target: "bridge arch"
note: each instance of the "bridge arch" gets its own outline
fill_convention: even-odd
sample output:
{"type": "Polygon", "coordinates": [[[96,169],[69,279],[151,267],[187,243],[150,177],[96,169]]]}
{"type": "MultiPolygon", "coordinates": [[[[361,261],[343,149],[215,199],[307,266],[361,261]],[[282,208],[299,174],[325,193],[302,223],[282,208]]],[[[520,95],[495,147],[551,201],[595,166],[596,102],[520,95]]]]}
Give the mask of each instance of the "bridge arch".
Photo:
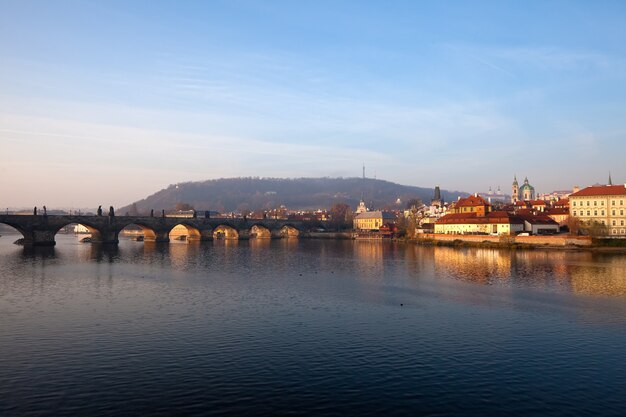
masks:
{"type": "Polygon", "coordinates": [[[290,224],[286,224],[281,228],[279,233],[282,238],[295,238],[299,237],[300,233],[300,230],[296,227],[290,224]]]}
{"type": "MultiPolygon", "coordinates": [[[[26,239],[28,235],[27,234],[18,224],[13,224],[9,222],[3,222],[0,222],[0,224],[7,226],[12,230],[9,231],[13,232],[14,231],[13,237],[21,235],[21,238],[26,239]]],[[[11,236],[11,234],[7,235],[6,231],[2,231],[1,235],[10,236],[11,236]]]]}
{"type": "Polygon", "coordinates": [[[150,227],[144,224],[138,223],[130,223],[123,225],[125,226],[119,230],[118,235],[124,236],[129,238],[133,240],[154,241],[158,240],[158,236],[157,231],[150,227]]]}
{"type": "Polygon", "coordinates": [[[99,228],[92,224],[81,220],[80,222],[68,222],[59,226],[54,233],[55,236],[60,233],[80,235],[78,234],[86,235],[82,237],[89,237],[92,242],[101,242],[103,237],[102,231],[99,228]]]}
{"type": "Polygon", "coordinates": [[[213,239],[220,239],[235,240],[239,239],[239,233],[236,227],[228,223],[222,223],[218,225],[213,229],[213,239]]]}
{"type": "Polygon", "coordinates": [[[251,238],[262,239],[270,239],[272,236],[271,230],[267,227],[264,225],[256,223],[249,230],[249,237],[251,238]]]}
{"type": "Polygon", "coordinates": [[[180,222],[170,229],[169,234],[170,241],[174,240],[183,241],[198,241],[203,239],[203,235],[202,231],[195,227],[184,222],[180,222]]]}

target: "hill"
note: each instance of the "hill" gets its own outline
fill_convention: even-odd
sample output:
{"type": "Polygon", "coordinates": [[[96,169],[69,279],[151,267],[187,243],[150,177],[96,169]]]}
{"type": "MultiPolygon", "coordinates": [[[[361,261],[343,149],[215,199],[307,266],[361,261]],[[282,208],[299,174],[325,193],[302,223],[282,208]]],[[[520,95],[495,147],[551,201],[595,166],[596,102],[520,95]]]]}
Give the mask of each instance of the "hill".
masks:
{"type": "MultiPolygon", "coordinates": [[[[378,209],[396,207],[404,207],[407,201],[413,198],[418,198],[425,202],[430,202],[435,189],[402,185],[382,180],[367,178],[300,178],[290,179],[249,177],[247,178],[226,178],[196,182],[174,184],[141,200],[119,209],[118,213],[129,212],[134,204],[140,213],[148,213],[152,208],[156,211],[172,209],[178,203],[188,203],[197,210],[211,210],[225,212],[276,208],[283,205],[290,209],[310,209],[329,208],[336,203],[345,203],[356,209],[362,195],[369,208],[378,209]],[[401,203],[397,204],[399,198],[401,203]]],[[[457,196],[468,196],[463,192],[441,190],[445,201],[457,200],[457,196]]]]}

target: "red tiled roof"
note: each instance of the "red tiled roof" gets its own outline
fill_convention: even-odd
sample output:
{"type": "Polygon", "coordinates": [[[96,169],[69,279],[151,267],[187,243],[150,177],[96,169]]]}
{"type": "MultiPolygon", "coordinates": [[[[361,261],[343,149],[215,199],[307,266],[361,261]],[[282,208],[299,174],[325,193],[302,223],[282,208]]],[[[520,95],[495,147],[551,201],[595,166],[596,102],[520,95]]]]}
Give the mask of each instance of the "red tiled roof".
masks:
{"type": "Polygon", "coordinates": [[[601,196],[614,195],[622,195],[626,196],[626,185],[602,185],[600,186],[591,186],[570,195],[570,197],[601,196]]]}
{"type": "Polygon", "coordinates": [[[553,204],[555,207],[558,206],[569,206],[569,198],[565,197],[566,198],[562,198],[553,204]]]}
{"type": "Polygon", "coordinates": [[[455,207],[459,207],[468,206],[472,207],[479,206],[490,205],[486,200],[479,196],[471,195],[469,197],[463,198],[459,200],[455,203],[455,207]]]}
{"type": "Polygon", "coordinates": [[[530,202],[532,206],[539,205],[547,205],[545,201],[543,200],[531,200],[530,202]]]}
{"type": "Polygon", "coordinates": [[[518,214],[519,217],[525,221],[526,221],[532,224],[558,224],[553,219],[546,215],[534,215],[524,214],[520,215],[518,214]]]}

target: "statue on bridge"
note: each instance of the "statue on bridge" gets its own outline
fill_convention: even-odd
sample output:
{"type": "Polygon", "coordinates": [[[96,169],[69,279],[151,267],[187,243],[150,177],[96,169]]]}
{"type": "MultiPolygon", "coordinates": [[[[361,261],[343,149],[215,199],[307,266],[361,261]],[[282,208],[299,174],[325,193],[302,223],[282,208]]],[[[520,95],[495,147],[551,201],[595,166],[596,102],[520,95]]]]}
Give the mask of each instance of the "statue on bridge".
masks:
{"type": "Polygon", "coordinates": [[[102,211],[102,207],[103,206],[99,205],[97,210],[97,214],[98,216],[102,216],[103,210],[102,211]]]}
{"type": "Polygon", "coordinates": [[[35,215],[36,217],[37,213],[37,207],[35,206],[33,210],[33,215],[35,215]]]}
{"type": "Polygon", "coordinates": [[[109,217],[114,217],[115,215],[113,206],[110,206],[109,211],[109,217]]]}
{"type": "Polygon", "coordinates": [[[207,219],[211,218],[210,217],[210,211],[208,210],[207,209],[204,213],[204,217],[207,219]]]}
{"type": "Polygon", "coordinates": [[[150,213],[150,217],[154,217],[154,209],[151,209],[150,213]]]}
{"type": "Polygon", "coordinates": [[[43,207],[43,215],[46,216],[47,216],[47,209],[45,205],[43,207]]]}
{"type": "Polygon", "coordinates": [[[165,218],[165,211],[163,208],[162,213],[162,217],[165,218]]]}

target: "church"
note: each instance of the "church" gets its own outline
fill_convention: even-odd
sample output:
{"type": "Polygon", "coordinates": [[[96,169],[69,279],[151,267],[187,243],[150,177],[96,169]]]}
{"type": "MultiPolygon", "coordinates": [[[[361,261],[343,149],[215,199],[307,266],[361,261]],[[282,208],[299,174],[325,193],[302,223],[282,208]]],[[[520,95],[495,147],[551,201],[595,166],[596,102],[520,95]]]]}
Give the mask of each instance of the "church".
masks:
{"type": "Polygon", "coordinates": [[[519,185],[516,176],[514,176],[514,180],[512,186],[511,202],[515,203],[518,201],[529,201],[535,199],[535,191],[534,187],[530,185],[527,176],[524,181],[521,187],[519,185]]]}

